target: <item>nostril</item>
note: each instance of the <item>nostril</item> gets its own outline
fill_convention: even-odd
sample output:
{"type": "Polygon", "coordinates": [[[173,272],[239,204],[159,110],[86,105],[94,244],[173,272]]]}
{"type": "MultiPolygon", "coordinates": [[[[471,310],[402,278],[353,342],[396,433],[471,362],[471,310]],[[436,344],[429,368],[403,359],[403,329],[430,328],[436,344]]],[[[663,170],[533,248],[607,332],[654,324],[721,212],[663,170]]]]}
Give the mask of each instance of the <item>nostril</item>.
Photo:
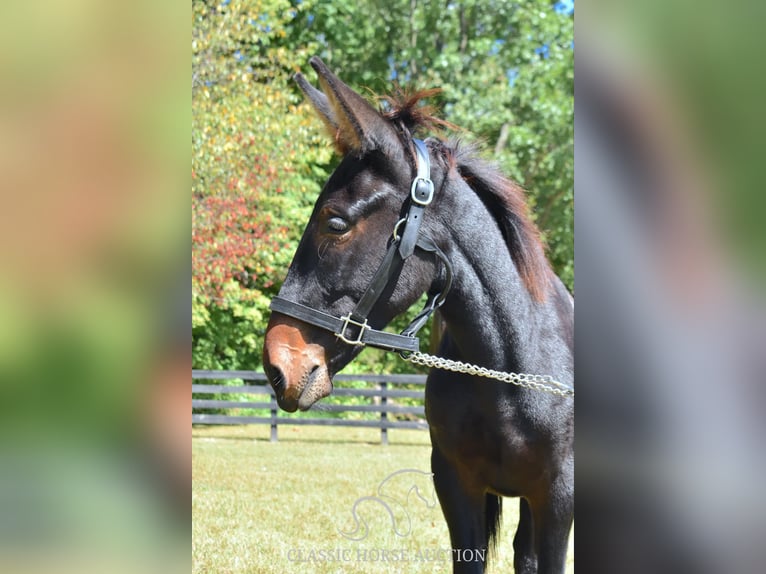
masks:
{"type": "Polygon", "coordinates": [[[279,390],[283,388],[285,384],[285,378],[283,372],[277,367],[270,364],[266,364],[264,368],[267,378],[272,386],[275,390],[279,390]]]}
{"type": "Polygon", "coordinates": [[[320,367],[319,365],[315,365],[310,371],[308,374],[308,384],[311,384],[317,375],[319,371],[320,367]]]}

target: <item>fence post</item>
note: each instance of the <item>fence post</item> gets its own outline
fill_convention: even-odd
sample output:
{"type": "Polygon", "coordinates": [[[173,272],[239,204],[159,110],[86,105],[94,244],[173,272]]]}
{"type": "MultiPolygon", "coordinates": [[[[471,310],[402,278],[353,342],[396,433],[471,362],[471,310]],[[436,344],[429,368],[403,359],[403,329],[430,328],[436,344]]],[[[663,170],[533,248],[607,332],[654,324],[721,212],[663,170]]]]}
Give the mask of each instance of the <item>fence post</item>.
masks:
{"type": "Polygon", "coordinates": [[[388,383],[384,381],[380,383],[380,387],[382,392],[381,401],[381,412],[380,416],[381,424],[381,444],[388,445],[388,435],[387,433],[388,429],[386,425],[385,427],[388,418],[386,409],[388,401],[387,393],[388,383]]]}
{"type": "Polygon", "coordinates": [[[275,394],[272,392],[270,393],[271,411],[271,421],[270,442],[274,443],[278,441],[277,416],[278,411],[278,407],[275,394]]]}

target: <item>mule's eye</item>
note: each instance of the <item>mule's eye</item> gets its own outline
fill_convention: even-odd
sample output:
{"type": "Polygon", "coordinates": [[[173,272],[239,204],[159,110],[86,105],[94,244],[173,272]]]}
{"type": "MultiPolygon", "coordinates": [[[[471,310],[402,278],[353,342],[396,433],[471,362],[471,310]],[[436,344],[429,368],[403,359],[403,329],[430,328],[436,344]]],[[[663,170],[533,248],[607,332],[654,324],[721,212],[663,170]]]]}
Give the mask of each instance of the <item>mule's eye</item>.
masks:
{"type": "Polygon", "coordinates": [[[336,234],[342,234],[348,231],[349,227],[349,223],[341,217],[334,216],[327,220],[327,228],[329,232],[336,234]]]}

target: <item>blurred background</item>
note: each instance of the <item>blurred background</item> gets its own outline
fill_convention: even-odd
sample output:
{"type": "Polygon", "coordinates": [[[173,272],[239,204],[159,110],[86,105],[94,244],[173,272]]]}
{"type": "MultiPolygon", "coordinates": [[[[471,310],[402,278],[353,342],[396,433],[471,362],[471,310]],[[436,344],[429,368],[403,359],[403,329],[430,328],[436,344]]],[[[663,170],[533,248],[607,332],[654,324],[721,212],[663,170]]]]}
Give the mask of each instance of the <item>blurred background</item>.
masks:
{"type": "Polygon", "coordinates": [[[0,357],[0,568],[4,572],[181,571],[188,567],[190,474],[188,369],[190,360],[188,162],[190,123],[188,48],[188,6],[179,2],[139,2],[124,4],[86,0],[75,2],[5,2],[0,9],[0,357]]]}
{"type": "Polygon", "coordinates": [[[586,572],[763,572],[766,567],[766,507],[761,489],[764,467],[765,327],[763,306],[766,234],[762,219],[765,197],[761,189],[764,77],[759,71],[765,42],[759,28],[765,11],[762,3],[664,2],[579,2],[576,62],[575,162],[577,283],[576,321],[577,565],[586,572]]]}

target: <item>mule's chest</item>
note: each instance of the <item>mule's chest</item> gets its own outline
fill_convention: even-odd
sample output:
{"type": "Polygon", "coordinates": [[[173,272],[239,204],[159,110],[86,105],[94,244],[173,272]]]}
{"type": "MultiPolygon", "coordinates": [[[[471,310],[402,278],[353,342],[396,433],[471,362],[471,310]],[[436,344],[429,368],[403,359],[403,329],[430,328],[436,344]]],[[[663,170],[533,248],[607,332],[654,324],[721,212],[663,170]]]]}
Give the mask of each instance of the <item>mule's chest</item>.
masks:
{"type": "Polygon", "coordinates": [[[522,409],[498,394],[503,392],[488,386],[486,381],[474,382],[469,378],[429,381],[426,390],[426,412],[429,423],[433,447],[463,472],[472,475],[471,480],[480,483],[499,494],[514,496],[525,490],[544,473],[544,458],[540,456],[545,447],[539,433],[523,415],[522,409]]]}

